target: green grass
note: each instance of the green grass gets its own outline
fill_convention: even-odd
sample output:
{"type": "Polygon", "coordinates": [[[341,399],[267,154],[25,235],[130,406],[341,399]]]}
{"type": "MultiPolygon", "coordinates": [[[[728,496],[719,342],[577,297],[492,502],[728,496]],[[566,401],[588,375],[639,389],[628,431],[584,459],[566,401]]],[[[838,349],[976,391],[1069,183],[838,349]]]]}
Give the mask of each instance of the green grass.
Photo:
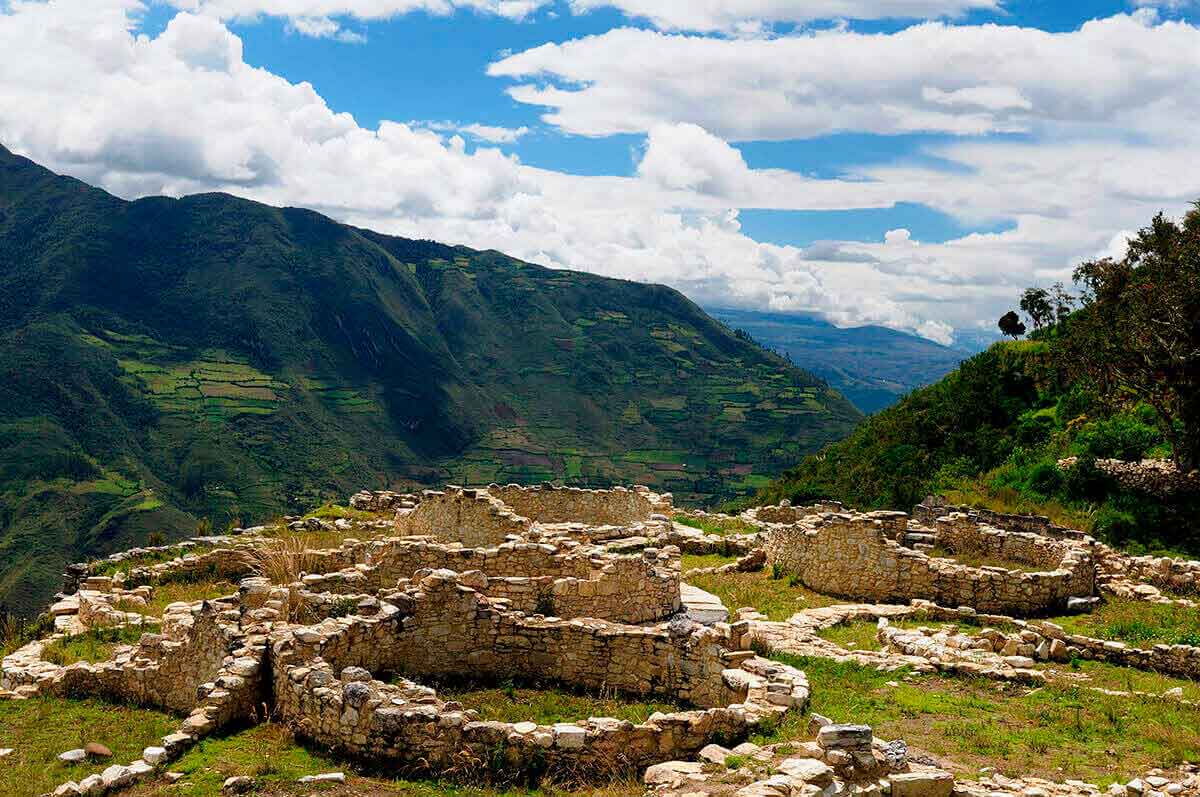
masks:
{"type": "Polygon", "coordinates": [[[1147,647],[1157,644],[1178,644],[1200,646],[1200,612],[1193,608],[1170,604],[1158,604],[1122,598],[1108,598],[1091,613],[1054,618],[1055,622],[1071,633],[1123,642],[1136,647],[1147,647]]]}
{"type": "Polygon", "coordinates": [[[1010,559],[999,557],[987,556],[974,552],[953,552],[940,547],[936,547],[926,553],[931,557],[951,559],[962,565],[975,568],[992,567],[1025,572],[1041,572],[1051,568],[1040,567],[1010,559]]]}
{"type": "Polygon", "coordinates": [[[114,763],[126,764],[140,757],[145,746],[158,743],[161,737],[176,730],[179,720],[156,711],[111,704],[95,700],[63,700],[40,697],[21,701],[0,701],[0,747],[14,748],[15,752],[0,762],[0,795],[31,795],[47,793],[66,780],[79,780],[114,763]],[[59,753],[82,747],[93,740],[110,748],[114,754],[114,760],[69,765],[56,760],[59,753]]]}
{"type": "Polygon", "coordinates": [[[1193,681],[1159,674],[1104,662],[1085,660],[1074,660],[1068,665],[1043,665],[1043,669],[1053,669],[1066,678],[1076,675],[1083,676],[1078,682],[1083,685],[1130,692],[1136,691],[1159,694],[1174,688],[1183,688],[1184,698],[1200,702],[1200,685],[1193,681]]]}
{"type": "Polygon", "coordinates": [[[479,711],[480,719],[514,723],[528,720],[542,725],[582,720],[591,717],[612,717],[640,724],[655,712],[670,713],[684,708],[678,704],[661,698],[650,700],[638,697],[569,689],[557,685],[528,681],[511,680],[496,684],[447,681],[436,686],[439,696],[444,700],[460,702],[467,708],[479,711]]]}
{"type": "MultiPolygon", "coordinates": [[[[851,650],[880,650],[882,647],[877,638],[877,620],[872,617],[845,622],[823,630],[818,633],[821,638],[851,650]]],[[[914,630],[921,627],[935,627],[941,624],[928,621],[908,620],[890,620],[890,626],[904,630],[914,630]]]]}
{"type": "Polygon", "coordinates": [[[301,777],[339,770],[347,775],[347,785],[333,793],[358,797],[379,797],[383,795],[404,795],[408,797],[519,797],[568,795],[575,794],[582,797],[639,797],[643,791],[639,783],[620,783],[573,792],[544,788],[535,790],[482,788],[443,782],[397,779],[378,773],[361,773],[354,767],[321,751],[298,743],[284,727],[266,723],[233,734],[203,740],[170,768],[186,775],[179,783],[151,782],[131,791],[127,797],[220,797],[222,781],[231,776],[250,776],[256,779],[255,795],[307,797],[333,791],[332,787],[301,786],[295,782],[301,777]]]}
{"type": "Polygon", "coordinates": [[[699,569],[719,566],[732,563],[737,561],[737,557],[718,554],[707,554],[703,555],[691,554],[684,554],[681,558],[681,568],[684,573],[694,570],[699,569]]]}
{"type": "Polygon", "coordinates": [[[154,623],[132,626],[90,628],[85,632],[56,640],[44,646],[42,656],[44,660],[64,666],[81,661],[94,663],[110,660],[118,646],[136,644],[144,633],[157,633],[160,627],[154,623]]]}
{"type": "Polygon", "coordinates": [[[674,522],[703,531],[707,534],[722,536],[737,534],[748,534],[758,532],[757,528],[739,518],[730,518],[726,519],[713,517],[698,518],[676,513],[673,518],[674,522]]]}
{"type": "Polygon", "coordinates": [[[370,520],[378,518],[374,513],[358,510],[337,504],[327,503],[309,512],[305,517],[309,517],[327,520],[334,520],[343,518],[353,520],[370,520]]]}
{"type": "MultiPolygon", "coordinates": [[[[903,672],[883,673],[853,664],[775,654],[773,658],[805,671],[812,686],[812,711],[842,722],[868,723],[880,738],[906,740],[911,748],[947,758],[961,771],[973,772],[982,766],[993,766],[1007,775],[1031,775],[1055,779],[1078,778],[1103,785],[1142,774],[1146,769],[1200,761],[1200,710],[1160,701],[1109,697],[1080,688],[1052,684],[1034,690],[980,679],[918,676],[903,672]]],[[[807,738],[806,719],[794,716],[755,741],[768,742],[807,738]]]]}
{"type": "Polygon", "coordinates": [[[129,612],[135,612],[151,618],[160,617],[167,606],[177,602],[193,602],[201,600],[209,600],[236,594],[239,586],[229,581],[220,580],[209,582],[171,582],[155,586],[151,600],[144,607],[118,601],[116,607],[129,612]]]}
{"type": "Polygon", "coordinates": [[[760,572],[696,576],[687,582],[700,589],[718,596],[731,612],[741,607],[754,606],[771,620],[782,621],[799,611],[809,608],[817,608],[845,603],[843,600],[815,592],[790,579],[773,579],[765,570],[760,572]]]}

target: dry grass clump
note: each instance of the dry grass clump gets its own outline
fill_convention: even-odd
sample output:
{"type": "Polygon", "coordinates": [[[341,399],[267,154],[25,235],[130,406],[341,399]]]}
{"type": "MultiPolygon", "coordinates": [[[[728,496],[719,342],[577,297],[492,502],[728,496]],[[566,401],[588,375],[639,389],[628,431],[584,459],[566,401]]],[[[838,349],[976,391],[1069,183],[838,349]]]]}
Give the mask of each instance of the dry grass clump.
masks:
{"type": "Polygon", "coordinates": [[[312,572],[320,567],[322,557],[309,551],[304,540],[293,537],[283,537],[265,541],[264,544],[247,548],[241,552],[242,560],[250,570],[259,576],[268,578],[273,584],[289,584],[298,580],[302,574],[312,572]]]}

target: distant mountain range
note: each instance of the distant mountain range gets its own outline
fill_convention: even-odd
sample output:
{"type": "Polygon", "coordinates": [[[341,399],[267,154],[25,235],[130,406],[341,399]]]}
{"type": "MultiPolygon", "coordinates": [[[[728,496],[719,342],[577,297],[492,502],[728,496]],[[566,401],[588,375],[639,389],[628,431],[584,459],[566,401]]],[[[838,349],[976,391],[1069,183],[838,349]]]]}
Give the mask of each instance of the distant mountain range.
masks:
{"type": "Polygon", "coordinates": [[[748,492],[825,444],[848,435],[862,415],[824,381],[734,334],[673,289],[533,266],[501,254],[386,236],[346,226],[307,210],[275,208],[221,194],[124,201],[0,149],[0,602],[25,612],[41,605],[57,584],[63,563],[145,542],[153,531],[178,539],[208,518],[216,529],[305,508],[367,486],[559,480],[569,483],[643,482],[694,500],[748,492]]]}
{"type": "Polygon", "coordinates": [[[773,313],[723,308],[707,308],[711,314],[732,328],[742,330],[758,342],[790,358],[794,364],[822,378],[852,401],[863,413],[873,413],[892,405],[912,390],[935,382],[956,368],[961,361],[991,344],[995,338],[985,334],[970,336],[954,347],[947,347],[915,335],[875,326],[842,329],[812,315],[788,313],[773,313]]]}

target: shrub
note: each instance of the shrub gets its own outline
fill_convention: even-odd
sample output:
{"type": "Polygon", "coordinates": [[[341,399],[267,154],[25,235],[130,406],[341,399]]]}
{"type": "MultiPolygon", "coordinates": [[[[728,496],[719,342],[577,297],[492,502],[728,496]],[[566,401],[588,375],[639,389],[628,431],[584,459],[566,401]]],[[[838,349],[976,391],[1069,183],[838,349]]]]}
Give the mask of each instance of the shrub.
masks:
{"type": "Polygon", "coordinates": [[[1107,419],[1089,423],[1080,430],[1076,438],[1077,449],[1088,456],[1098,459],[1111,458],[1130,461],[1141,460],[1150,448],[1162,442],[1162,436],[1156,428],[1143,422],[1136,415],[1120,414],[1107,419]]]}
{"type": "Polygon", "coordinates": [[[1027,485],[1028,489],[1039,494],[1044,497],[1048,497],[1057,493],[1063,487],[1064,479],[1062,472],[1054,462],[1043,462],[1033,467],[1027,478],[1027,485]]]}
{"type": "Polygon", "coordinates": [[[1135,517],[1130,513],[1106,505],[1098,512],[1094,522],[1093,531],[1095,535],[1105,540],[1116,543],[1123,543],[1137,538],[1139,530],[1139,525],[1135,517]]]}

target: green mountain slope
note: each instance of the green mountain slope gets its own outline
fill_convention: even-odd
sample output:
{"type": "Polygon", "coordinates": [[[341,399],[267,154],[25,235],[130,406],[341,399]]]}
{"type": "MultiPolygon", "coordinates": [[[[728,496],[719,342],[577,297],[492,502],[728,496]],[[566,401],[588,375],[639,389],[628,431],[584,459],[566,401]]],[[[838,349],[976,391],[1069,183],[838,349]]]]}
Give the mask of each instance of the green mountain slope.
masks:
{"type": "Polygon", "coordinates": [[[952,501],[1005,511],[1039,513],[1131,548],[1200,550],[1200,497],[1189,494],[1165,499],[1126,491],[1094,467],[1095,459],[1139,460],[1144,457],[1169,458],[1171,449],[1155,426],[1153,413],[1145,406],[1108,407],[1100,403],[1084,386],[1070,381],[1056,365],[1047,340],[999,343],[971,358],[939,382],[913,392],[896,405],[868,418],[848,438],[810,456],[758,495],[757,502],[830,497],[860,508],[908,509],[931,493],[942,493],[952,501]],[[1059,459],[1078,456],[1080,466],[1064,471],[1056,467],[1059,459]]]}
{"type": "Polygon", "coordinates": [[[860,414],[820,380],[734,335],[674,290],[533,266],[501,254],[394,238],[348,227],[308,211],[270,207],[222,195],[126,202],[0,150],[0,601],[28,612],[54,590],[64,562],[142,542],[156,530],[171,537],[193,532],[198,518],[209,518],[217,528],[309,506],[364,486],[559,479],[570,483],[643,482],[699,498],[751,491],[806,453],[848,433],[860,414]]]}
{"type": "Polygon", "coordinates": [[[951,348],[914,335],[876,326],[841,329],[817,317],[791,313],[775,313],[738,309],[708,308],[714,316],[736,330],[743,330],[758,342],[789,357],[796,365],[824,379],[865,413],[873,413],[892,405],[913,389],[933,383],[951,371],[980,348],[951,348]]]}

